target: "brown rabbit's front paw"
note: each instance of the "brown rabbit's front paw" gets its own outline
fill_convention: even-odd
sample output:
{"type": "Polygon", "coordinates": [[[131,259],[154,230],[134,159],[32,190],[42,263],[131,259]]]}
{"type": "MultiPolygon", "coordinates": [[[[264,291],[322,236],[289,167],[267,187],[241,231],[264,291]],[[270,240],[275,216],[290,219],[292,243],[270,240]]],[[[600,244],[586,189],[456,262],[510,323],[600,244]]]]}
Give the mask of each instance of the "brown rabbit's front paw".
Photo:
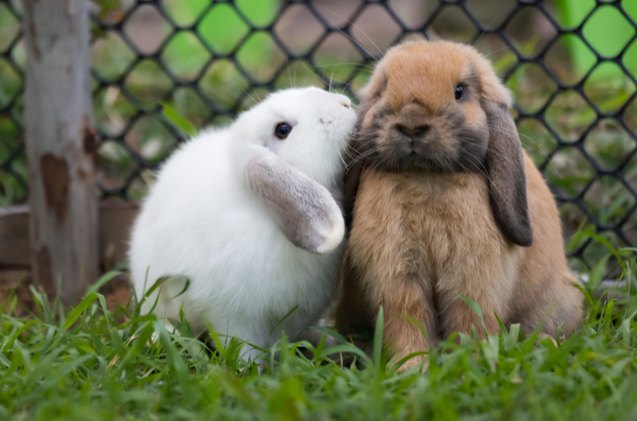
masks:
{"type": "Polygon", "coordinates": [[[549,341],[556,347],[558,347],[559,346],[557,341],[555,337],[552,335],[545,333],[540,333],[539,336],[539,340],[542,341],[548,340],[549,341]]]}
{"type": "Polygon", "coordinates": [[[416,355],[411,355],[408,359],[404,360],[404,358],[396,361],[392,361],[391,366],[395,366],[398,372],[403,372],[407,371],[416,370],[420,371],[421,373],[425,373],[428,369],[429,365],[429,361],[428,354],[420,354],[416,355]]]}
{"type": "Polygon", "coordinates": [[[405,371],[411,369],[418,368],[422,371],[426,371],[428,364],[428,352],[431,347],[435,345],[437,339],[430,337],[430,330],[426,329],[421,326],[415,326],[413,322],[404,317],[393,318],[391,317],[386,317],[385,322],[384,342],[392,357],[392,365],[397,366],[397,371],[405,371]]]}

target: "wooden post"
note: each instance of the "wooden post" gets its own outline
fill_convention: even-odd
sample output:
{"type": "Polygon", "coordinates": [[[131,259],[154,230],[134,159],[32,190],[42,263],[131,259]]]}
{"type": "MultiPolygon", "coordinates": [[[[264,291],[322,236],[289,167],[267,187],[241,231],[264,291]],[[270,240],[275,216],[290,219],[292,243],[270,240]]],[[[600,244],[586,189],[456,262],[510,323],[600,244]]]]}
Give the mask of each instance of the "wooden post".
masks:
{"type": "Polygon", "coordinates": [[[79,299],[88,285],[96,280],[98,273],[98,243],[97,196],[95,186],[96,141],[91,108],[89,65],[89,0],[24,0],[24,26],[27,54],[25,97],[25,131],[27,156],[29,168],[30,248],[33,280],[51,294],[58,293],[63,302],[71,303],[79,299]]]}

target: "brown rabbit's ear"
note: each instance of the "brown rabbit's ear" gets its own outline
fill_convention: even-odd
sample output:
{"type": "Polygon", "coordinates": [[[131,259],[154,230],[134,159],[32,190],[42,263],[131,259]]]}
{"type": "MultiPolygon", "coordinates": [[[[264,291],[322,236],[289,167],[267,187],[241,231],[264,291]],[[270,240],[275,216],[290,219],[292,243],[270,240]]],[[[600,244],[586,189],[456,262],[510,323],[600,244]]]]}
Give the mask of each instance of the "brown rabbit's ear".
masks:
{"type": "MultiPolygon", "coordinates": [[[[346,162],[343,183],[343,208],[347,232],[351,228],[353,217],[353,213],[361,175],[364,168],[367,162],[364,158],[366,149],[359,136],[363,120],[366,116],[373,103],[366,95],[371,85],[371,81],[364,89],[365,93],[361,94],[361,99],[357,110],[358,122],[354,130],[354,135],[350,138],[348,147],[350,151],[346,162]]],[[[374,88],[379,90],[379,87],[374,88]]]]}
{"type": "Polygon", "coordinates": [[[499,104],[488,102],[484,107],[487,117],[490,135],[489,144],[486,156],[486,166],[489,178],[489,185],[490,203],[496,222],[503,233],[511,242],[521,246],[531,246],[533,238],[533,233],[528,210],[527,199],[524,156],[515,124],[505,104],[499,104]]]}
{"type": "Polygon", "coordinates": [[[363,168],[363,164],[359,162],[348,167],[345,172],[344,177],[344,184],[343,209],[345,220],[345,225],[348,232],[351,228],[353,220],[353,213],[361,175],[363,168]]]}

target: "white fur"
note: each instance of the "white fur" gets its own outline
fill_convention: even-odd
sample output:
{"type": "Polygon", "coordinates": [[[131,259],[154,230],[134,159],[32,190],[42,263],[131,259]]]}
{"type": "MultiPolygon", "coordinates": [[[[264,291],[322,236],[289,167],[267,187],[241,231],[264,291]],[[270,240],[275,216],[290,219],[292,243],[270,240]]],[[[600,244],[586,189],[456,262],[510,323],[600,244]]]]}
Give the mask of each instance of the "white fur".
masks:
{"type": "Polygon", "coordinates": [[[267,99],[242,115],[228,128],[206,130],[179,148],[165,163],[147,197],[133,229],[130,252],[130,263],[135,292],[139,300],[160,276],[183,275],[191,280],[188,289],[176,299],[183,288],[176,280],[165,283],[144,301],[142,311],[149,312],[156,301],[153,311],[163,319],[178,319],[181,306],[195,331],[204,331],[210,323],[222,335],[236,336],[259,346],[268,346],[284,331],[291,336],[315,321],[330,303],[336,294],[341,254],[342,227],[319,252],[335,250],[325,254],[314,254],[296,247],[280,231],[268,209],[247,186],[243,173],[247,157],[262,146],[327,188],[335,197],[340,197],[341,154],[355,122],[355,116],[348,98],[316,88],[286,90],[271,94],[267,99]],[[286,120],[294,125],[288,139],[280,140],[274,136],[275,124],[286,120]],[[280,327],[281,319],[296,307],[280,327]]]}

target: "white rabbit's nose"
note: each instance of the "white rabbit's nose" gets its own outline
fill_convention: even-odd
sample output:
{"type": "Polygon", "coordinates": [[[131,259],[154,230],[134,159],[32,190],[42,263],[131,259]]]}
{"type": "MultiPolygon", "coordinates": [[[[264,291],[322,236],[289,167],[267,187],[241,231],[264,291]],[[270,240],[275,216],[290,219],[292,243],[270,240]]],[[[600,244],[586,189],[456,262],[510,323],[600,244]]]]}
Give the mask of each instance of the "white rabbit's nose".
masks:
{"type": "Polygon", "coordinates": [[[348,109],[350,109],[352,106],[351,101],[348,97],[341,95],[339,95],[338,99],[338,103],[340,104],[344,107],[348,109]]]}

